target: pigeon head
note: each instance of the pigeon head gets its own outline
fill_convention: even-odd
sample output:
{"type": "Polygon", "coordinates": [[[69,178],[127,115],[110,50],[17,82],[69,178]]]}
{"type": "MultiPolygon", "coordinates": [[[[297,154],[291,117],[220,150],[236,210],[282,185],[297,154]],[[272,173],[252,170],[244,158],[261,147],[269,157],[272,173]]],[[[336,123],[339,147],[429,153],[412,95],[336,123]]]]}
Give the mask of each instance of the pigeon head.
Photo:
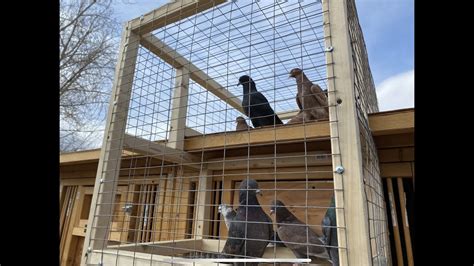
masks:
{"type": "Polygon", "coordinates": [[[251,179],[244,179],[241,183],[239,189],[239,201],[242,202],[246,202],[247,200],[252,201],[257,201],[256,194],[258,194],[262,195],[261,191],[258,186],[258,184],[255,180],[251,179]]]}
{"type": "Polygon", "coordinates": [[[239,78],[239,83],[236,85],[242,85],[247,84],[251,82],[253,82],[253,81],[248,75],[244,75],[239,78]]]}
{"type": "Polygon", "coordinates": [[[236,122],[239,123],[246,123],[245,119],[241,116],[239,116],[236,118],[236,122]]]}
{"type": "Polygon", "coordinates": [[[303,72],[302,70],[298,68],[295,68],[291,70],[289,74],[289,77],[295,77],[299,75],[303,72]]]}
{"type": "Polygon", "coordinates": [[[272,200],[270,209],[270,213],[273,214],[275,213],[278,207],[282,207],[285,208],[285,205],[279,200],[272,200]]]}
{"type": "Polygon", "coordinates": [[[296,219],[292,213],[288,210],[284,204],[284,203],[279,200],[274,200],[271,202],[271,206],[270,211],[271,215],[276,214],[276,220],[278,223],[285,220],[292,220],[296,219]]]}

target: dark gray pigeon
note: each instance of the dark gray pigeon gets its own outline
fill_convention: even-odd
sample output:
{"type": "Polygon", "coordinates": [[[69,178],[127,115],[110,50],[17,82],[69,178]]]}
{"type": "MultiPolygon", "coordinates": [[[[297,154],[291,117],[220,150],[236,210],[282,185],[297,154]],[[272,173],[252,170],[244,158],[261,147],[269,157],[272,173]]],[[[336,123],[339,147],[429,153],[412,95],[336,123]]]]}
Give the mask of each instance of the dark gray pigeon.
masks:
{"type": "Polygon", "coordinates": [[[242,106],[246,115],[250,118],[254,127],[258,127],[271,125],[278,124],[284,124],[281,120],[271,107],[268,101],[264,95],[257,91],[255,83],[249,76],[245,75],[240,77],[238,85],[243,85],[243,95],[242,106]]]}
{"type": "MultiPolygon", "coordinates": [[[[258,187],[258,183],[252,179],[246,179],[241,182],[239,189],[239,206],[236,210],[236,215],[230,224],[228,234],[228,238],[222,251],[222,256],[230,257],[226,255],[234,255],[235,258],[252,257],[258,258],[263,256],[265,249],[273,235],[272,222],[268,215],[264,212],[259,203],[256,195],[261,192],[258,187]]],[[[246,265],[258,265],[258,263],[246,263],[246,265]]],[[[234,265],[244,265],[244,263],[234,263],[234,265]]]]}
{"type": "MultiPolygon", "coordinates": [[[[311,120],[323,120],[329,118],[329,114],[327,94],[321,89],[319,85],[312,83],[307,77],[302,70],[298,68],[295,68],[290,71],[289,77],[294,77],[296,80],[298,90],[296,100],[299,108],[305,113],[307,113],[311,120]]],[[[306,116],[305,117],[305,121],[307,121],[306,116]]]]}
{"type": "Polygon", "coordinates": [[[271,204],[270,212],[276,216],[277,231],[278,235],[283,242],[294,254],[298,258],[310,258],[313,263],[321,263],[329,261],[329,256],[320,237],[307,225],[296,218],[285,206],[280,200],[274,200],[271,204]]]}
{"type": "Polygon", "coordinates": [[[329,208],[328,208],[324,217],[322,221],[322,231],[324,236],[323,240],[327,246],[333,246],[331,247],[326,247],[331,261],[333,266],[338,266],[339,264],[338,246],[337,233],[337,228],[335,208],[335,199],[333,195],[329,208]]]}

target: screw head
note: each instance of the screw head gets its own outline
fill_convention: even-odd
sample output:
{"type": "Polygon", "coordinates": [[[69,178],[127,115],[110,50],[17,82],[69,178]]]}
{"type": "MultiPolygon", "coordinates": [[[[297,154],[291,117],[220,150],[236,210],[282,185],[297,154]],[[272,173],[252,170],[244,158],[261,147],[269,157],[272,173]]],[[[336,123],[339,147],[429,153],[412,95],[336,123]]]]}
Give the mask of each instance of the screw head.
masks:
{"type": "Polygon", "coordinates": [[[345,170],[344,167],[340,166],[337,166],[335,170],[335,173],[342,174],[344,171],[345,170]]]}
{"type": "Polygon", "coordinates": [[[328,47],[324,50],[327,52],[331,52],[335,49],[331,46],[328,47]]]}

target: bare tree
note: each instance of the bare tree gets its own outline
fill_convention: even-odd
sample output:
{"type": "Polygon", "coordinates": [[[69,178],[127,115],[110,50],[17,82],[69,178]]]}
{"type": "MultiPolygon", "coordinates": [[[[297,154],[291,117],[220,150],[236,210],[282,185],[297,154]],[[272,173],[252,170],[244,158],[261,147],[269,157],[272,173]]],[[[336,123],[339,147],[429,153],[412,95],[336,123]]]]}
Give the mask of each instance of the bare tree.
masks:
{"type": "Polygon", "coordinates": [[[112,0],[100,1],[74,0],[60,0],[60,7],[60,120],[60,147],[61,151],[72,151],[89,148],[97,137],[97,133],[105,127],[106,108],[111,89],[119,35],[120,24],[113,16],[113,11],[111,7],[112,0]]]}

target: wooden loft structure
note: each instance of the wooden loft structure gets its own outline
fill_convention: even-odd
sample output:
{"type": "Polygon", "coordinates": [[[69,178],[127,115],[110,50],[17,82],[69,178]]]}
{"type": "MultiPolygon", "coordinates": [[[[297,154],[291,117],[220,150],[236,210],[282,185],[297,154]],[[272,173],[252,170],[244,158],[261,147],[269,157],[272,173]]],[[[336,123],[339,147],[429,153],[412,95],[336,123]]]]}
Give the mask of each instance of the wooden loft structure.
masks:
{"type": "MultiPolygon", "coordinates": [[[[155,35],[153,31],[226,4],[225,0],[178,0],[169,3],[127,23],[124,29],[117,63],[102,149],[61,155],[61,261],[63,265],[110,263],[125,265],[132,261],[136,264],[167,263],[177,259],[184,264],[193,263],[192,259],[186,259],[186,252],[219,252],[227,235],[227,228],[222,226],[216,207],[221,202],[236,205],[238,183],[246,177],[255,178],[262,189],[270,189],[272,180],[283,188],[325,190],[313,198],[305,199],[311,206],[328,206],[331,195],[335,195],[339,256],[341,265],[378,265],[374,259],[390,260],[387,224],[379,222],[397,218],[400,213],[406,219],[403,178],[414,178],[414,109],[379,112],[362,34],[359,28],[353,0],[322,1],[321,10],[325,49],[321,51],[325,62],[328,97],[329,120],[254,129],[249,131],[202,134],[187,126],[186,119],[191,80],[242,114],[240,99],[219,83],[211,76],[155,35]],[[174,78],[170,108],[170,129],[165,140],[151,141],[126,131],[138,55],[142,47],[172,67],[174,78]],[[399,193],[399,197],[388,197],[392,212],[385,211],[381,179],[389,180],[387,195],[399,193]],[[345,171],[339,172],[334,169],[342,166],[345,171]],[[143,206],[153,206],[153,213],[143,206]],[[185,202],[185,208],[180,208],[179,202],[185,202]],[[379,204],[374,212],[373,203],[379,204]]],[[[401,223],[393,223],[394,240],[397,260],[412,260],[409,225],[401,223]],[[401,254],[403,245],[408,254],[401,254]]],[[[267,248],[264,258],[294,258],[288,248],[267,248]]],[[[324,214],[324,209],[313,209],[310,216],[313,224],[320,222],[324,214]]],[[[291,110],[278,114],[282,120],[293,116],[298,112],[291,110]]],[[[302,195],[292,197],[282,192],[279,197],[288,202],[302,195]]],[[[270,198],[264,196],[261,202],[268,202],[270,198]]],[[[297,216],[302,214],[295,210],[297,216]]]]}
{"type": "MultiPolygon", "coordinates": [[[[329,123],[324,122],[311,122],[304,124],[288,125],[274,128],[262,128],[243,133],[239,132],[231,132],[210,134],[205,137],[199,136],[185,137],[184,151],[187,157],[184,161],[189,163],[189,168],[193,168],[193,162],[200,163],[200,159],[194,159],[204,151],[206,158],[218,157],[224,148],[233,150],[234,156],[244,156],[243,151],[238,148],[247,147],[248,143],[262,147],[267,143],[273,144],[275,137],[280,144],[302,142],[301,130],[304,126],[309,133],[305,136],[315,142],[319,146],[315,150],[322,152],[330,150],[329,139],[329,123]]],[[[410,108],[372,114],[369,117],[370,124],[377,146],[381,163],[381,173],[383,177],[400,176],[413,177],[414,165],[414,109],[410,108]],[[396,157],[400,157],[400,163],[393,164],[396,157]]],[[[100,149],[61,154],[60,158],[61,170],[61,179],[64,185],[75,185],[84,184],[87,177],[90,185],[95,178],[96,172],[93,164],[97,165],[100,154],[100,149]],[[79,173],[77,167],[86,164],[91,164],[93,171],[79,173]],[[72,179],[81,179],[81,181],[72,179]]],[[[140,148],[145,146],[141,141],[131,137],[125,141],[131,143],[135,141],[136,147],[125,145],[123,160],[133,155],[136,159],[138,154],[143,154],[142,159],[148,158],[146,150],[140,148]]],[[[167,162],[176,161],[180,153],[164,152],[167,162]]],[[[219,169],[218,163],[210,161],[208,168],[215,170],[219,169]]],[[[293,147],[281,145],[289,152],[297,152],[293,147]]],[[[160,158],[156,158],[157,165],[162,162],[160,158]]],[[[149,145],[147,149],[152,149],[154,145],[149,145]]]]}
{"type": "MultiPolygon", "coordinates": [[[[64,265],[74,265],[79,262],[87,226],[87,215],[90,207],[100,154],[100,148],[81,152],[65,153],[60,155],[60,169],[62,201],[65,205],[65,198],[80,191],[79,196],[71,209],[71,213],[61,242],[64,265]]],[[[398,187],[403,187],[400,182],[408,180],[414,181],[414,109],[404,109],[372,114],[368,117],[377,148],[380,165],[380,173],[391,193],[398,187]]],[[[266,134],[274,129],[262,128],[246,132],[243,137],[241,133],[233,132],[210,134],[203,140],[202,136],[185,136],[184,151],[193,156],[199,156],[204,152],[214,187],[222,179],[219,174],[225,165],[225,170],[237,173],[247,167],[246,161],[238,162],[236,158],[246,158],[242,146],[249,142],[259,145],[259,151],[252,155],[253,159],[250,168],[261,173],[273,168],[275,163],[273,159],[269,159],[271,154],[266,147],[272,146],[273,137],[266,134]],[[224,145],[229,155],[227,163],[223,162],[221,155],[224,145]]],[[[327,180],[332,174],[327,170],[332,168],[330,156],[329,128],[327,122],[314,122],[305,124],[277,127],[274,134],[287,143],[281,144],[281,158],[276,160],[276,165],[282,173],[297,169],[302,158],[290,156],[299,152],[295,144],[304,142],[293,132],[300,132],[299,128],[305,126],[312,134],[313,141],[308,145],[312,150],[307,154],[318,154],[320,157],[311,157],[308,164],[314,171],[312,175],[313,180],[327,180]]],[[[144,177],[145,167],[150,157],[139,152],[134,148],[125,148],[122,159],[122,165],[129,165],[133,158],[138,166],[144,166],[140,171],[137,167],[130,181],[130,170],[125,167],[121,169],[118,179],[118,186],[125,197],[127,191],[134,190],[140,184],[157,184],[165,199],[170,192],[166,190],[166,181],[161,180],[160,175],[172,172],[173,167],[171,161],[168,167],[161,168],[162,162],[159,157],[152,159],[151,165],[156,167],[147,169],[149,176],[144,177]]],[[[409,226],[403,223],[399,226],[392,227],[391,233],[397,236],[396,247],[400,259],[403,246],[408,246],[409,226]],[[402,241],[399,237],[407,231],[406,241],[402,241]]],[[[217,250],[215,240],[208,240],[198,243],[205,250],[217,250]]],[[[214,235],[226,233],[224,228],[215,223],[211,223],[209,231],[214,235]]],[[[124,256],[124,263],[132,259],[133,248],[122,245],[121,252],[130,256],[124,256]]],[[[238,176],[230,176],[222,186],[230,189],[238,176]]],[[[194,246],[196,242],[189,240],[178,240],[178,246],[194,246]]],[[[195,182],[199,181],[194,167],[186,167],[189,175],[196,175],[195,182]]],[[[301,178],[301,174],[294,174],[284,177],[297,180],[301,178]]],[[[218,219],[218,213],[214,207],[209,216],[218,219]]],[[[145,261],[150,259],[148,255],[139,255],[137,260],[145,261]]],[[[143,246],[141,251],[145,253],[153,247],[143,246]]],[[[108,255],[112,258],[117,251],[112,248],[108,255]]],[[[120,243],[120,236],[117,234],[111,237],[120,243]]],[[[394,205],[399,204],[391,198],[387,202],[394,205]]],[[[221,196],[230,199],[231,194],[225,193],[221,196]]],[[[401,219],[405,212],[395,212],[401,219]]],[[[156,253],[161,249],[154,247],[156,253]]],[[[283,255],[289,255],[283,249],[283,255]]],[[[217,202],[214,197],[210,202],[217,202]]],[[[166,239],[161,236],[157,240],[166,239]]]]}

